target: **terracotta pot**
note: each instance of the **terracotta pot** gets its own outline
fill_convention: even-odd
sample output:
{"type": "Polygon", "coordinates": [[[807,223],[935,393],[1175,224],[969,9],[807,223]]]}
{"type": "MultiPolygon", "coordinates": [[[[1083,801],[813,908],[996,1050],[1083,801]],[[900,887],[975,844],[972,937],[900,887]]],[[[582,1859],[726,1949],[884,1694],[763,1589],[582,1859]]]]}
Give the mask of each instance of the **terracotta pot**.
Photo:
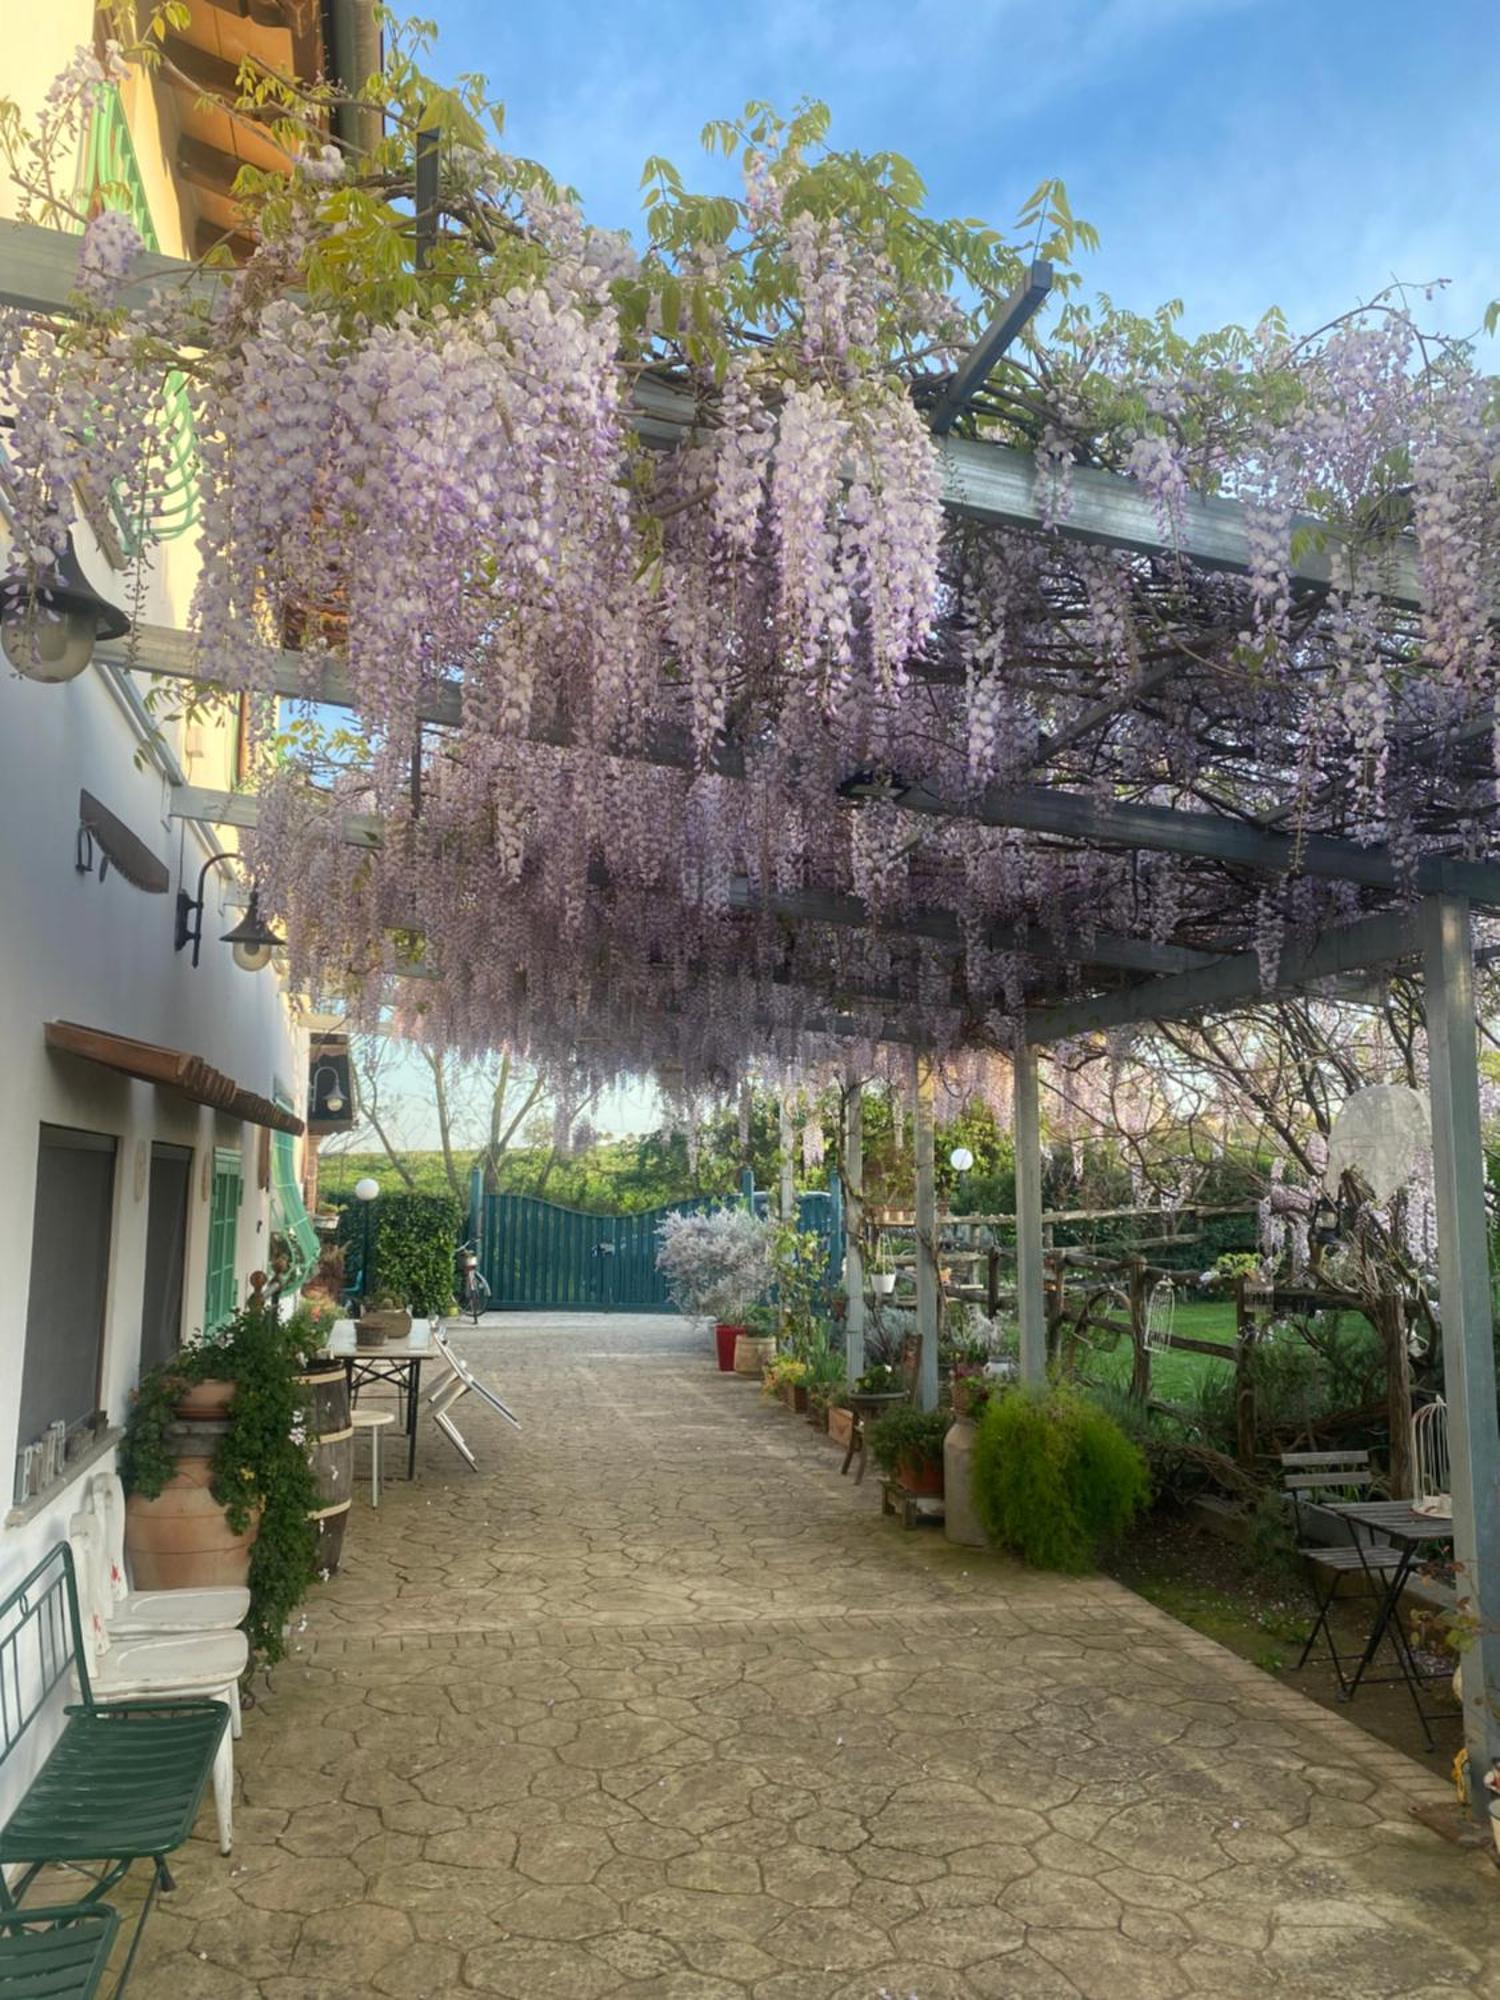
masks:
{"type": "Polygon", "coordinates": [[[942,1458],[918,1460],[905,1455],[897,1461],[896,1472],[898,1482],[908,1494],[926,1497],[942,1497],[944,1490],[944,1464],[942,1458]]]}
{"type": "Polygon", "coordinates": [[[788,1409],[796,1413],[805,1413],[807,1406],[807,1390],[805,1384],[786,1383],[781,1385],[780,1392],[781,1399],[788,1409]]]}
{"type": "Polygon", "coordinates": [[[761,1375],[766,1367],[775,1358],[776,1342],[774,1337],[758,1337],[741,1330],[737,1337],[734,1350],[734,1373],[753,1376],[761,1375]]]}
{"type": "Polygon", "coordinates": [[[125,1546],[134,1587],[140,1591],[246,1585],[251,1552],[258,1530],[258,1514],[246,1531],[238,1535],[230,1528],[224,1510],[209,1490],[212,1467],[209,1457],[184,1457],[158,1499],[131,1494],[126,1505],[125,1546]]]}
{"type": "Polygon", "coordinates": [[[175,1416],[186,1421],[214,1420],[226,1416],[234,1399],[236,1384],[233,1380],[212,1378],[182,1386],[181,1392],[174,1406],[175,1416]]]}
{"type": "Polygon", "coordinates": [[[836,1444],[847,1447],[852,1438],[854,1418],[851,1410],[844,1406],[830,1406],[827,1413],[827,1427],[829,1436],[836,1444]]]}
{"type": "Polygon", "coordinates": [[[720,1372],[734,1372],[736,1341],[745,1330],[742,1326],[731,1323],[717,1322],[714,1329],[717,1364],[720,1372]]]}

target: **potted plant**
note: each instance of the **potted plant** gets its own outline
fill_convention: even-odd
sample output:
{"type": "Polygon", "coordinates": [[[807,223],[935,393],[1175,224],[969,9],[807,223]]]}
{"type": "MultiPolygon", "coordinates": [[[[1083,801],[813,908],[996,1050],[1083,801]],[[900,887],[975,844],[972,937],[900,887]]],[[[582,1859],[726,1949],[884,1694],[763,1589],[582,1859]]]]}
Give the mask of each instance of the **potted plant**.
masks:
{"type": "Polygon", "coordinates": [[[854,1413],[847,1399],[847,1391],[833,1391],[830,1396],[827,1409],[827,1428],[830,1439],[839,1446],[847,1447],[853,1439],[854,1413]]]}
{"type": "Polygon", "coordinates": [[[885,1236],[882,1232],[877,1239],[876,1252],[870,1275],[870,1287],[877,1297],[890,1297],[895,1292],[897,1276],[885,1236]]]}
{"type": "Polygon", "coordinates": [[[814,1344],[808,1356],[807,1412],[809,1420],[822,1430],[828,1427],[830,1403],[845,1384],[846,1363],[841,1343],[836,1345],[826,1332],[814,1344]]]}
{"type": "Polygon", "coordinates": [[[736,1369],[736,1345],[745,1330],[747,1315],[770,1281],[770,1227],[741,1204],[707,1212],[677,1213],[665,1217],[658,1230],[657,1268],[663,1273],[671,1299],[682,1312],[714,1320],[717,1362],[723,1373],[736,1369]]]}
{"type": "Polygon", "coordinates": [[[743,1374],[761,1373],[763,1379],[777,1357],[778,1314],[775,1308],[756,1304],[745,1312],[743,1324],[735,1330],[732,1363],[733,1372],[743,1374]]]}
{"type": "Polygon", "coordinates": [[[795,1355],[783,1354],[776,1357],[770,1365],[770,1388],[790,1410],[798,1414],[806,1412],[808,1400],[808,1384],[811,1370],[807,1361],[795,1355]]]}
{"type": "Polygon", "coordinates": [[[323,1337],[304,1310],[282,1323],[273,1306],[255,1300],[206,1338],[143,1377],[132,1401],[118,1460],[127,1495],[126,1543],[137,1587],[148,1589],[249,1582],[252,1604],[246,1627],[252,1646],[270,1662],[282,1657],[286,1622],[316,1573],[314,1515],[321,1501],[307,1445],[305,1406],[297,1374],[323,1337]],[[229,1382],[234,1392],[222,1416],[210,1421],[182,1420],[175,1415],[185,1387],[209,1381],[229,1382]]]}
{"type": "Polygon", "coordinates": [[[393,1290],[377,1290],[363,1303],[360,1316],[356,1323],[356,1344],[373,1348],[389,1341],[406,1339],[410,1335],[413,1321],[405,1299],[393,1290]]]}
{"type": "Polygon", "coordinates": [[[867,1443],[881,1469],[909,1494],[935,1497],[943,1495],[943,1446],[951,1420],[948,1412],[941,1410],[922,1411],[907,1406],[891,1409],[868,1425],[867,1443]]]}

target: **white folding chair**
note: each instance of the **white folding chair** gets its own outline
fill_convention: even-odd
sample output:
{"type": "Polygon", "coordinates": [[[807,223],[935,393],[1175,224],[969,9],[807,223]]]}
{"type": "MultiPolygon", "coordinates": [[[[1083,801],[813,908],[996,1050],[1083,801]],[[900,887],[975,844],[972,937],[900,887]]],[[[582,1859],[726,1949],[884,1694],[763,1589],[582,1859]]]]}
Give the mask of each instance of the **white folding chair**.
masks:
{"type": "Polygon", "coordinates": [[[138,1592],[132,1589],[128,1578],[125,1545],[126,1506],[123,1486],[116,1473],[97,1475],[91,1484],[90,1505],[99,1522],[104,1561],[103,1609],[113,1640],[232,1630],[240,1626],[250,1610],[250,1591],[242,1586],[203,1587],[138,1592]]]}
{"type": "Polygon", "coordinates": [[[473,1470],[478,1470],[477,1460],[450,1414],[454,1405],[469,1393],[474,1393],[519,1431],[521,1426],[518,1418],[487,1386],[477,1378],[462,1357],[451,1347],[440,1328],[434,1333],[434,1345],[450,1373],[429,1393],[427,1400],[436,1425],[473,1470]]]}
{"type": "Polygon", "coordinates": [[[113,1644],[103,1609],[103,1549],[96,1517],[90,1512],[75,1514],[67,1525],[80,1599],[80,1620],[89,1652],[88,1673],[95,1694],[106,1701],[179,1696],[207,1696],[224,1701],[231,1711],[231,1729],[224,1732],[214,1768],[213,1785],[220,1850],[227,1855],[232,1847],[233,1739],[239,1732],[238,1682],[248,1663],[248,1640],[240,1631],[159,1636],[113,1644]]]}

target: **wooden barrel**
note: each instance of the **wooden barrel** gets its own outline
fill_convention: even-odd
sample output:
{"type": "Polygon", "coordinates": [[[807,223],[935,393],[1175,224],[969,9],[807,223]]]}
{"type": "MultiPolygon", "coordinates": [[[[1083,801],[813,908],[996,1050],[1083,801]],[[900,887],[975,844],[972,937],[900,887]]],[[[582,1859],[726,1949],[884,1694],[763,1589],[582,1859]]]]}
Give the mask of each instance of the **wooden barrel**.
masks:
{"type": "Polygon", "coordinates": [[[348,1498],[341,1502],[315,1512],[312,1517],[317,1533],[316,1568],[320,1577],[337,1574],[342,1555],[351,1503],[348,1498]]]}
{"type": "Polygon", "coordinates": [[[259,1524],[255,1519],[242,1534],[235,1534],[208,1487],[213,1467],[210,1455],[180,1457],[176,1471],[156,1500],[132,1493],[126,1505],[125,1545],[131,1578],[137,1590],[243,1586],[247,1583],[251,1552],[259,1524]]]}
{"type": "Polygon", "coordinates": [[[317,1565],[320,1572],[335,1573],[339,1565],[353,1490],[353,1434],[347,1373],[341,1363],[322,1368],[315,1367],[298,1378],[307,1407],[306,1424],[310,1459],[321,1503],[312,1515],[320,1533],[317,1565]]]}

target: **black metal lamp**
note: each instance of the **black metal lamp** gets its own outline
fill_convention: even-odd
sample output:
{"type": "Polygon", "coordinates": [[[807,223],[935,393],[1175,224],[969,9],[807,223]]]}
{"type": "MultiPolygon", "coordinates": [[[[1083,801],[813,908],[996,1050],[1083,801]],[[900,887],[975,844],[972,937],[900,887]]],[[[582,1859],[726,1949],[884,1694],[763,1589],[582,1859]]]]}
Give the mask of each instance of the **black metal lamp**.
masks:
{"type": "Polygon", "coordinates": [[[345,1098],[339,1086],[339,1073],[332,1063],[321,1063],[315,1067],[312,1079],[312,1087],[315,1114],[337,1117],[345,1108],[345,1098]],[[326,1076],[331,1080],[329,1085],[323,1088],[320,1100],[319,1095],[320,1080],[326,1076]]]}
{"type": "MultiPolygon", "coordinates": [[[[220,940],[231,945],[235,962],[241,969],[251,972],[262,970],[285,941],[259,913],[258,892],[252,888],[245,916],[220,940]]],[[[206,876],[215,864],[235,858],[225,851],[210,856],[201,869],[195,898],[182,889],[178,892],[175,947],[179,951],[191,944],[193,966],[197,968],[202,938],[206,876]]]]}
{"type": "Polygon", "coordinates": [[[0,650],[20,675],[37,682],[55,684],[74,679],[89,666],[97,641],[121,638],[131,629],[127,615],[101,597],[84,574],[69,534],[60,555],[29,589],[17,587],[7,594],[0,612],[0,650]]]}

